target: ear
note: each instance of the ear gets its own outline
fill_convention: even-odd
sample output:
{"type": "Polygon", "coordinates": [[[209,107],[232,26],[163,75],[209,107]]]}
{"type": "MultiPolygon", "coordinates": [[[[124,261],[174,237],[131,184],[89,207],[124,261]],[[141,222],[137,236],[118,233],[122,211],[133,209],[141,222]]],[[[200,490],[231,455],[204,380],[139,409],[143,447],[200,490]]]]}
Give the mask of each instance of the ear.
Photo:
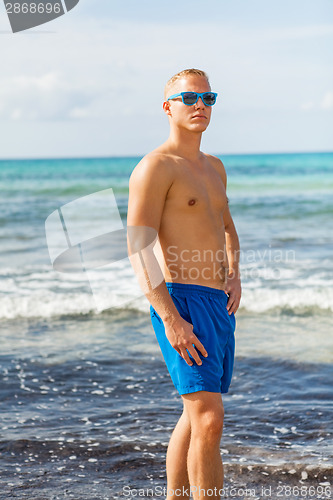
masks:
{"type": "Polygon", "coordinates": [[[169,116],[173,116],[172,115],[170,107],[170,101],[164,101],[163,104],[163,108],[164,112],[169,116]]]}

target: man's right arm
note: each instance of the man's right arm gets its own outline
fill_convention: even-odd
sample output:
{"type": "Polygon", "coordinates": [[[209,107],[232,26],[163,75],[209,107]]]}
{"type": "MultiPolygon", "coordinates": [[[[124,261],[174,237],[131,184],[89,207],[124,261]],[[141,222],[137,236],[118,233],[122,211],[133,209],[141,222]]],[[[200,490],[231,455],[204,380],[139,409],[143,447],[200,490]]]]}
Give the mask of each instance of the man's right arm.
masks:
{"type": "Polygon", "coordinates": [[[160,267],[153,251],[153,247],[159,231],[166,198],[173,181],[173,172],[164,155],[153,153],[145,157],[136,167],[132,173],[129,182],[129,196],[127,222],[128,234],[128,254],[139,282],[147,298],[164,323],[166,335],[171,344],[190,366],[192,364],[187,351],[189,351],[197,363],[201,365],[201,361],[192,343],[203,355],[207,354],[203,346],[193,332],[193,326],[181,317],[167,289],[160,267]]]}
{"type": "Polygon", "coordinates": [[[167,193],[173,181],[171,174],[160,155],[153,154],[145,156],[132,172],[129,182],[129,195],[127,221],[128,235],[128,253],[139,283],[147,298],[163,321],[172,321],[180,316],[167,290],[161,269],[153,251],[152,241],[157,239],[167,193]]]}

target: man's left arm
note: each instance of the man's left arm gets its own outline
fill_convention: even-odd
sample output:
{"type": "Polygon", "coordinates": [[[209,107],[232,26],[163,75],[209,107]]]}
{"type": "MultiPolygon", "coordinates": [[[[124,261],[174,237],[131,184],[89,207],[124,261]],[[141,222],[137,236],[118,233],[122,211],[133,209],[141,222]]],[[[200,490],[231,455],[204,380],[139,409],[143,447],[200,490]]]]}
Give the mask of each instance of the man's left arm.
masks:
{"type": "Polygon", "coordinates": [[[229,265],[227,280],[225,291],[228,293],[229,297],[227,305],[228,313],[231,314],[236,312],[239,306],[241,297],[241,284],[239,268],[240,249],[239,240],[234,223],[232,219],[228,205],[227,205],[223,215],[225,230],[226,249],[229,265]]]}
{"type": "MultiPolygon", "coordinates": [[[[241,284],[239,268],[240,248],[239,241],[235,226],[229,210],[229,201],[227,197],[228,202],[223,213],[223,219],[225,230],[226,251],[228,259],[229,267],[226,286],[225,290],[229,296],[227,307],[229,315],[236,312],[239,306],[241,297],[241,284]]],[[[227,177],[224,165],[220,159],[211,155],[210,158],[220,175],[226,191],[227,187],[227,177]]]]}

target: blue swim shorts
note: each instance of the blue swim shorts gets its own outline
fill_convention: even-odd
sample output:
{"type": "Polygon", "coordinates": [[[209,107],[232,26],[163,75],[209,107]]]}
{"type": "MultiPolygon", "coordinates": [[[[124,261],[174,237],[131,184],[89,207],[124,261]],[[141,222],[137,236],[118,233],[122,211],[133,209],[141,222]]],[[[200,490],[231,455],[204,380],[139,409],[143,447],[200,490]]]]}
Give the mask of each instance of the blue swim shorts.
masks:
{"type": "Polygon", "coordinates": [[[234,363],[235,341],[234,335],[236,323],[234,314],[229,315],[226,308],[228,297],[225,291],[209,287],[191,284],[166,282],[166,286],[181,317],[193,325],[193,331],[205,348],[208,354],[207,359],[197,350],[198,354],[202,361],[202,366],[197,365],[191,355],[189,356],[194,365],[189,366],[179,353],[172,347],[165,334],[164,325],[161,318],[151,305],[150,312],[152,324],[165,361],[173,382],[180,395],[201,391],[227,393],[231,381],[234,363]]]}

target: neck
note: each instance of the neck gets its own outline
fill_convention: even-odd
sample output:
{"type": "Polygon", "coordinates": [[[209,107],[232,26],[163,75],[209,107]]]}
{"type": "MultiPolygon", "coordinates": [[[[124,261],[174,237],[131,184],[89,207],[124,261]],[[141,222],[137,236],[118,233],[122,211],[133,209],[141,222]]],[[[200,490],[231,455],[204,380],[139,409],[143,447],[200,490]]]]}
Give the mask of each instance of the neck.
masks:
{"type": "Polygon", "coordinates": [[[167,141],[168,147],[176,154],[185,158],[196,161],[201,156],[200,147],[202,132],[195,133],[184,129],[173,129],[170,131],[170,135],[167,141]]]}

